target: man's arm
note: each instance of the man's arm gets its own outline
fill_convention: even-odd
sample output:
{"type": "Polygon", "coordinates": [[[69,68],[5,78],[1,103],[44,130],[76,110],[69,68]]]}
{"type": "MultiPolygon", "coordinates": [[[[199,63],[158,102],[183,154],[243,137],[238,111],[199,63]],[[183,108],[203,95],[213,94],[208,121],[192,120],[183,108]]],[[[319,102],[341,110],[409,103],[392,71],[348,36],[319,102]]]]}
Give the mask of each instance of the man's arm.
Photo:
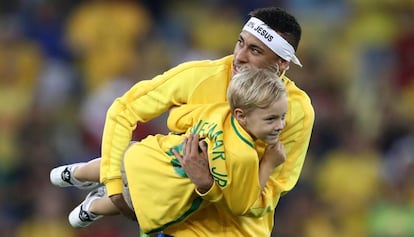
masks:
{"type": "Polygon", "coordinates": [[[136,221],[137,219],[134,210],[131,209],[126,202],[121,192],[118,194],[114,194],[110,196],[109,197],[114,205],[116,206],[121,213],[121,214],[130,219],[136,221]]]}
{"type": "Polygon", "coordinates": [[[122,189],[123,185],[121,177],[121,166],[123,154],[131,141],[132,134],[138,123],[147,121],[160,115],[174,105],[185,101],[189,93],[192,89],[190,85],[184,88],[182,85],[188,85],[183,83],[175,77],[180,75],[176,68],[151,80],[143,81],[136,84],[122,96],[115,100],[108,110],[105,123],[102,142],[102,157],[100,175],[100,182],[106,186],[108,195],[117,207],[124,213],[130,213],[127,209],[123,210],[126,205],[122,197],[122,189]]]}
{"type": "Polygon", "coordinates": [[[132,133],[135,129],[138,123],[148,121],[162,114],[174,106],[179,106],[189,103],[194,104],[199,103],[216,102],[225,101],[225,88],[227,84],[226,79],[228,72],[228,68],[231,62],[231,57],[226,57],[220,60],[212,61],[208,60],[204,61],[194,61],[181,64],[150,80],[141,81],[136,84],[122,96],[115,100],[109,109],[106,118],[103,135],[102,146],[102,159],[100,177],[102,182],[107,188],[109,196],[120,193],[122,189],[122,185],[120,169],[123,153],[128,146],[132,137],[132,133]],[[216,96],[211,96],[211,85],[215,85],[218,91],[216,96]],[[204,72],[201,76],[200,71],[204,72]]]}

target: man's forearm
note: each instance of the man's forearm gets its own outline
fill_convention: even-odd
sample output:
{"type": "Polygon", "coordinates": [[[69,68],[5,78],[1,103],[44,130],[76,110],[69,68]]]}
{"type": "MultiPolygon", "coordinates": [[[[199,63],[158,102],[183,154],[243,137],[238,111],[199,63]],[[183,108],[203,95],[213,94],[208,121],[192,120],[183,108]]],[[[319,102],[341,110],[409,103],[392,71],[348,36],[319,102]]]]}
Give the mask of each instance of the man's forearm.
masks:
{"type": "Polygon", "coordinates": [[[125,216],[129,219],[136,221],[137,219],[134,211],[129,207],[124,198],[122,194],[116,194],[109,196],[109,197],[115,206],[117,207],[121,214],[125,216]]]}

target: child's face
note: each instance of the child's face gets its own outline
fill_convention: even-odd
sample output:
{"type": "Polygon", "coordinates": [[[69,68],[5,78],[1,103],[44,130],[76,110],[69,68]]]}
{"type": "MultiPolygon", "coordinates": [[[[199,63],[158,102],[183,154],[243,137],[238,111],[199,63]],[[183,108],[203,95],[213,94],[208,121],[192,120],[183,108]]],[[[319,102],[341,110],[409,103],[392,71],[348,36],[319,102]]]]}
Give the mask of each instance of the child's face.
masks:
{"type": "Polygon", "coordinates": [[[267,108],[263,109],[261,108],[257,108],[245,115],[243,127],[254,139],[258,139],[268,144],[275,144],[279,140],[279,136],[282,130],[285,126],[285,117],[288,109],[288,105],[286,96],[284,96],[267,108]]]}

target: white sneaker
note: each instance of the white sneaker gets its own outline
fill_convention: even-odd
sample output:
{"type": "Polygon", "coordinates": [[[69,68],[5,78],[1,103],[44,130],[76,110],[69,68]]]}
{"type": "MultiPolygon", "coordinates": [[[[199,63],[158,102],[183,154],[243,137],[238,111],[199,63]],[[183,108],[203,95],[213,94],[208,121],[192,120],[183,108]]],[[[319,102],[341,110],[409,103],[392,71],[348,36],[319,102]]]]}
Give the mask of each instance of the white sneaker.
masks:
{"type": "Polygon", "coordinates": [[[77,167],[87,163],[75,163],[75,164],[60,166],[55,168],[51,170],[50,175],[50,180],[53,185],[60,187],[68,187],[72,186],[76,187],[80,189],[92,189],[98,186],[100,184],[96,182],[83,182],[78,180],[73,176],[73,172],[77,167]]]}
{"type": "Polygon", "coordinates": [[[104,215],[98,215],[94,214],[88,210],[90,206],[90,204],[95,200],[104,197],[106,194],[106,190],[104,186],[101,186],[92,191],[86,196],[85,200],[74,209],[71,212],[68,217],[70,224],[75,228],[81,228],[85,227],[89,225],[96,220],[100,219],[104,215]]]}

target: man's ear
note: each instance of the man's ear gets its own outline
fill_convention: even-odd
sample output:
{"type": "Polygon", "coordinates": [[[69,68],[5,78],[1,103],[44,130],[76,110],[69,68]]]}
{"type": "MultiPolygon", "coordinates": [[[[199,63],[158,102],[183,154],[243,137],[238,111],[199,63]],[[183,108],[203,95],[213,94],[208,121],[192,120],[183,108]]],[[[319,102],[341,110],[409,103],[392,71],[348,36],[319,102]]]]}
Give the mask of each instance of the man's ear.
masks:
{"type": "Polygon", "coordinates": [[[279,73],[280,75],[283,71],[287,71],[289,68],[289,64],[291,63],[281,58],[279,58],[278,61],[279,73]]]}
{"type": "Polygon", "coordinates": [[[235,119],[240,123],[238,124],[245,125],[246,121],[246,114],[243,110],[239,108],[235,108],[233,112],[233,115],[235,119]]]}

